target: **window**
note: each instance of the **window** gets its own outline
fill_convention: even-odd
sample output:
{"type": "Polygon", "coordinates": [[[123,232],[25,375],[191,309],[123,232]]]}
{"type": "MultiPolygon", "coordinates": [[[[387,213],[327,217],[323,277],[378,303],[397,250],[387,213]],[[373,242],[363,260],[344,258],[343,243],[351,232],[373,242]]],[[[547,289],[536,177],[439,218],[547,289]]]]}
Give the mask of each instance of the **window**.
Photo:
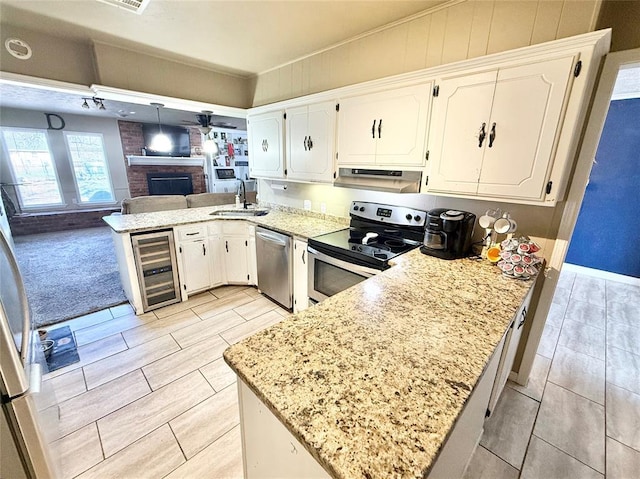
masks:
{"type": "Polygon", "coordinates": [[[62,203],[62,197],[53,159],[48,144],[46,130],[6,128],[2,130],[3,138],[5,143],[18,197],[21,205],[25,208],[40,207],[62,203]]]}
{"type": "Polygon", "coordinates": [[[64,132],[72,165],[79,203],[106,203],[115,201],[107,164],[102,135],[94,133],[70,133],[64,132]]]}

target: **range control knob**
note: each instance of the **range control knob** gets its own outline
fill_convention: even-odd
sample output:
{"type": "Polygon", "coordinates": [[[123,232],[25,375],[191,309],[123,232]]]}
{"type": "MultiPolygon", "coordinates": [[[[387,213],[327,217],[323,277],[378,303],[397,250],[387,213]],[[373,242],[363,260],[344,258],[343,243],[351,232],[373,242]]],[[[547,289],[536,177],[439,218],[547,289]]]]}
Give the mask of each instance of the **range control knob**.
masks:
{"type": "Polygon", "coordinates": [[[407,214],[406,217],[407,220],[409,221],[413,218],[411,214],[407,214]]]}
{"type": "Polygon", "coordinates": [[[420,218],[422,217],[418,215],[414,217],[414,220],[418,222],[420,222],[422,218],[420,218]]]}
{"type": "Polygon", "coordinates": [[[355,210],[353,211],[358,211],[358,209],[359,209],[357,205],[356,206],[355,205],[353,209],[355,210]]]}
{"type": "Polygon", "coordinates": [[[364,212],[365,210],[365,209],[362,205],[359,209],[360,212],[364,212]]]}

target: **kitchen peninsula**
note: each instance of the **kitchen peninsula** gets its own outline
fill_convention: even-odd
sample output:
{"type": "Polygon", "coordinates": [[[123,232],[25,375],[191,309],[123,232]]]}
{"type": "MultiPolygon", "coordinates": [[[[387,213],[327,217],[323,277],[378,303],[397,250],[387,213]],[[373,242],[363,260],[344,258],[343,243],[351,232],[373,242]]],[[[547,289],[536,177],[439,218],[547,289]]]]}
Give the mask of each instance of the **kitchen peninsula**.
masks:
{"type": "MultiPolygon", "coordinates": [[[[279,458],[290,467],[306,455],[304,465],[292,475],[286,476],[269,461],[260,465],[280,477],[451,477],[461,474],[479,439],[507,333],[529,299],[533,281],[521,281],[503,277],[498,269],[486,262],[469,259],[449,261],[424,255],[417,249],[396,258],[393,267],[227,349],[224,358],[238,375],[246,477],[260,477],[247,455],[255,458],[257,440],[262,457],[276,458],[273,446],[290,455],[279,458]],[[283,430],[277,434],[258,421],[267,419],[283,430]]],[[[105,217],[119,240],[132,233],[199,224],[223,223],[230,219],[264,226],[291,235],[307,238],[346,227],[343,223],[276,208],[267,215],[245,218],[219,218],[210,214],[225,207],[211,207],[105,217]]]]}
{"type": "MultiPolygon", "coordinates": [[[[470,454],[464,451],[450,451],[442,462],[441,449],[457,429],[465,428],[462,418],[477,390],[484,397],[474,405],[480,430],[461,431],[472,451],[479,437],[505,333],[534,282],[506,279],[491,265],[469,259],[448,261],[426,256],[415,250],[399,257],[394,267],[229,348],[224,358],[239,376],[241,417],[258,417],[244,408],[258,398],[327,473],[324,477],[350,478],[451,476],[449,466],[441,463],[453,461],[453,470],[463,471],[470,454]]],[[[278,457],[278,445],[265,431],[261,431],[260,451],[250,444],[253,425],[243,419],[245,477],[258,477],[265,467],[291,462],[300,455],[292,440],[283,445],[290,456],[291,461],[278,457]],[[270,465],[254,463],[247,455],[269,459],[270,465]]],[[[281,475],[281,470],[272,470],[272,474],[281,475]]],[[[318,478],[317,470],[308,473],[318,478]]]]}

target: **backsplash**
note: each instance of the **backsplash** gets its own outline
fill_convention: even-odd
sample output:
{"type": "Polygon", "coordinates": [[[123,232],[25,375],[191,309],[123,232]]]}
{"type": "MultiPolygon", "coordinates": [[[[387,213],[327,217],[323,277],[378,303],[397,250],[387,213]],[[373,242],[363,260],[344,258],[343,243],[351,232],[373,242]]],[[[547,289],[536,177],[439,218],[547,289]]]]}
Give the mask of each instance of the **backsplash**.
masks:
{"type": "MultiPolygon", "coordinates": [[[[508,211],[518,224],[516,235],[528,235],[542,247],[539,255],[549,259],[555,241],[557,230],[553,217],[559,207],[549,207],[456,198],[423,194],[401,194],[335,187],[331,185],[287,182],[285,190],[271,188],[271,180],[258,180],[258,197],[261,204],[268,204],[300,210],[304,210],[305,199],[311,202],[311,214],[323,214],[348,220],[351,201],[369,201],[409,207],[427,211],[434,208],[449,208],[472,212],[479,218],[488,209],[499,208],[503,211],[508,211]]],[[[474,242],[482,238],[484,231],[476,223],[474,242]]],[[[282,184],[281,180],[273,183],[282,184]]]]}

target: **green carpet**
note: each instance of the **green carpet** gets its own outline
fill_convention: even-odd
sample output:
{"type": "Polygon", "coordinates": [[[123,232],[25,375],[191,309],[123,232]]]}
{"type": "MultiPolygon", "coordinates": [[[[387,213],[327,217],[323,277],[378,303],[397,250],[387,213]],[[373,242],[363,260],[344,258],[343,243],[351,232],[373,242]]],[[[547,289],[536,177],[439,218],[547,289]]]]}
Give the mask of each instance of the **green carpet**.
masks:
{"type": "Polygon", "coordinates": [[[23,277],[33,319],[37,327],[57,323],[116,305],[127,301],[121,286],[112,238],[109,226],[14,237],[15,248],[19,266],[23,277]]]}

